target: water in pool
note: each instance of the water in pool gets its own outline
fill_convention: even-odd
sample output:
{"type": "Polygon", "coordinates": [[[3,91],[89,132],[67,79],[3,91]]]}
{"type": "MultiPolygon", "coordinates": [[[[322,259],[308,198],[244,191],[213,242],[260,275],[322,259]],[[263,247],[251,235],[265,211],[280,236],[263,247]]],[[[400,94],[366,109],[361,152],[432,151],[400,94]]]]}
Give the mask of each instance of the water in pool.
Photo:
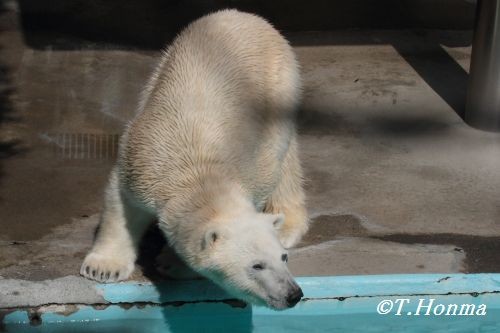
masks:
{"type": "MultiPolygon", "coordinates": [[[[26,311],[15,311],[4,318],[7,324],[3,327],[6,331],[19,333],[28,332],[74,333],[87,332],[95,333],[117,332],[124,333],[147,332],[303,332],[442,332],[500,332],[500,309],[493,305],[495,295],[480,295],[475,297],[468,295],[433,296],[436,300],[434,305],[441,304],[445,307],[449,304],[475,304],[476,310],[481,303],[489,306],[484,315],[446,315],[446,311],[439,315],[442,309],[434,307],[429,315],[425,315],[427,308],[422,308],[419,316],[415,315],[419,299],[423,298],[428,302],[429,296],[402,297],[410,301],[397,316],[396,309],[385,315],[378,314],[376,310],[378,304],[386,298],[374,297],[355,297],[343,300],[331,299],[302,301],[297,307],[290,310],[277,312],[263,308],[241,307],[221,302],[209,302],[189,303],[175,306],[143,305],[126,306],[112,305],[98,310],[88,306],[81,306],[79,310],[71,314],[43,313],[37,321],[30,323],[29,317],[26,311]]],[[[398,298],[390,297],[394,301],[398,298]]]]}

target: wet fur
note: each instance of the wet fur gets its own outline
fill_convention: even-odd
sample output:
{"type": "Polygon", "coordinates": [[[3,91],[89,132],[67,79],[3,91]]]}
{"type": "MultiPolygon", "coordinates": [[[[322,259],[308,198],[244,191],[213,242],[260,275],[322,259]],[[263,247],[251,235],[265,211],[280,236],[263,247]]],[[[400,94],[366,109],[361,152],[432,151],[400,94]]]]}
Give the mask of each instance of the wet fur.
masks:
{"type": "MultiPolygon", "coordinates": [[[[268,23],[260,17],[232,10],[225,10],[206,16],[192,23],[180,34],[163,54],[159,64],[144,91],[137,115],[129,124],[121,140],[117,165],[112,171],[106,193],[99,234],[92,249],[82,265],[81,274],[89,278],[105,282],[127,279],[134,268],[139,240],[150,223],[157,219],[171,246],[192,269],[210,277],[210,273],[205,269],[211,253],[203,250],[202,241],[210,230],[233,235],[234,223],[241,223],[242,232],[247,227],[240,220],[256,221],[248,228],[260,228],[269,234],[269,243],[278,238],[285,248],[295,245],[308,228],[302,185],[302,172],[299,161],[295,125],[295,115],[300,99],[301,85],[298,66],[291,48],[284,38],[268,23]],[[261,222],[281,213],[285,218],[276,234],[261,222]]],[[[252,237],[241,234],[238,238],[252,237]]]]}

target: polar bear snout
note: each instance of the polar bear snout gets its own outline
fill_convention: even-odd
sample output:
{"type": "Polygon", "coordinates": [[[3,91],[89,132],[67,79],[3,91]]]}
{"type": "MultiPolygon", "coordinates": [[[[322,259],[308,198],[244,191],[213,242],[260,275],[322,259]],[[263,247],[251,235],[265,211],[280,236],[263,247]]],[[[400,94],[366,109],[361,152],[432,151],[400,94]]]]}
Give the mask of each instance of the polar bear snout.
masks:
{"type": "Polygon", "coordinates": [[[278,310],[282,310],[294,307],[301,299],[304,295],[300,287],[296,282],[286,267],[279,269],[268,269],[271,271],[269,275],[265,276],[263,280],[259,281],[261,286],[266,290],[266,294],[263,297],[269,307],[278,310]]]}
{"type": "Polygon", "coordinates": [[[295,306],[301,299],[304,295],[301,288],[297,285],[295,285],[291,290],[286,299],[287,305],[290,308],[295,306]]]}

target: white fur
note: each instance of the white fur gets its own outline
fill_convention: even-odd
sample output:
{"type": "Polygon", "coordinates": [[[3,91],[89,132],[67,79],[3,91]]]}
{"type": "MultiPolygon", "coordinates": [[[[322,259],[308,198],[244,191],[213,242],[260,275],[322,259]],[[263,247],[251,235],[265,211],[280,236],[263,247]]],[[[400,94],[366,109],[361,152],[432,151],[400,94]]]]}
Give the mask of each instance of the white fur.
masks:
{"type": "Polygon", "coordinates": [[[104,282],[126,279],[131,273],[137,254],[138,243],[145,229],[157,217],[170,245],[192,269],[216,282],[238,297],[278,308],[283,306],[283,299],[296,285],[281,258],[285,250],[298,242],[307,229],[307,218],[302,187],[302,172],[298,158],[294,119],[300,96],[300,76],[294,54],[285,39],[268,23],[260,17],[232,10],[225,10],[204,17],[190,24],[174,41],[164,54],[144,92],[137,116],[131,121],[122,138],[117,166],[112,173],[106,195],[100,230],[93,248],[82,265],[81,275],[104,282]],[[256,274],[247,270],[255,260],[265,261],[271,275],[256,274]]]}

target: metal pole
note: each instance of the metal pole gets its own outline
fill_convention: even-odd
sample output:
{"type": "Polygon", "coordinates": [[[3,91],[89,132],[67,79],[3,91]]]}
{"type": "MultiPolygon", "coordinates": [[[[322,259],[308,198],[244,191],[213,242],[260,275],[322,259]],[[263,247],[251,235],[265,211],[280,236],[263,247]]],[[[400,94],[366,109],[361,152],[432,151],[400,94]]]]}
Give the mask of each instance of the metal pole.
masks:
{"type": "Polygon", "coordinates": [[[465,121],[470,125],[481,129],[493,131],[500,131],[500,0],[479,0],[477,6],[475,29],[474,34],[469,79],[467,98],[465,113],[465,121]]]}

